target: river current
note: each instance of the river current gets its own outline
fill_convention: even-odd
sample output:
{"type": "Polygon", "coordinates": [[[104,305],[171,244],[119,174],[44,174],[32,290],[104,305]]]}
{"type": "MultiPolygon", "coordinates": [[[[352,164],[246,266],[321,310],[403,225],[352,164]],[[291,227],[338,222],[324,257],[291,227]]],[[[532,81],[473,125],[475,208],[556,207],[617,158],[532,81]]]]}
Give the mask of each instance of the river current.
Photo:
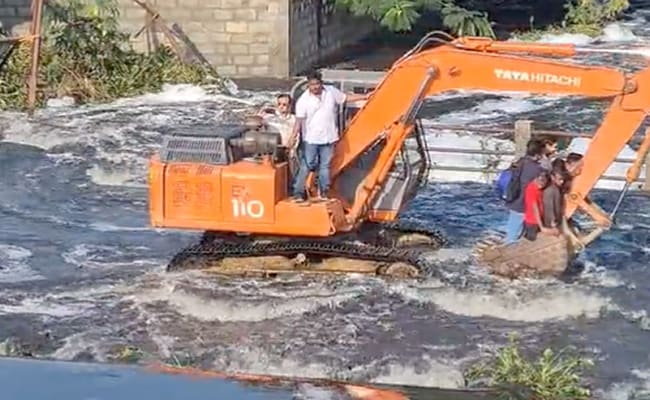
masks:
{"type": "MultiPolygon", "coordinates": [[[[121,100],[110,104],[78,107],[55,101],[32,118],[16,113],[0,113],[0,185],[0,340],[6,348],[17,345],[36,356],[68,360],[109,360],[125,346],[134,346],[153,359],[190,359],[200,366],[219,369],[454,388],[463,387],[462,368],[507,342],[509,332],[518,333],[524,346],[532,351],[571,344],[595,359],[596,366],[589,376],[602,398],[627,399],[650,388],[650,203],[650,198],[633,193],[623,205],[616,225],[585,253],[586,270],[572,282],[548,281],[511,282],[494,279],[469,262],[469,247],[484,230],[502,227],[506,214],[488,185],[476,182],[431,182],[407,210],[407,215],[444,229],[451,243],[434,257],[448,280],[433,279],[423,283],[394,282],[358,277],[269,281],[240,279],[223,281],[197,273],[165,273],[165,264],[178,250],[200,238],[200,232],[157,231],[148,227],[146,176],[146,160],[159,145],[163,133],[213,121],[234,120],[275,95],[274,91],[241,91],[233,98],[201,88],[183,85],[167,87],[162,93],[121,100]]],[[[530,118],[543,128],[588,131],[598,126],[605,105],[578,100],[464,93],[429,99],[420,116],[428,123],[476,124],[509,127],[515,119],[530,118]]],[[[584,44],[590,48],[626,48],[648,45],[647,13],[636,12],[629,21],[612,27],[604,43],[584,44]]],[[[646,61],[628,56],[591,54],[582,61],[634,70],[646,61]]],[[[609,210],[616,200],[616,191],[598,190],[592,197],[609,210]]],[[[435,144],[437,132],[428,127],[431,146],[435,144]]]]}

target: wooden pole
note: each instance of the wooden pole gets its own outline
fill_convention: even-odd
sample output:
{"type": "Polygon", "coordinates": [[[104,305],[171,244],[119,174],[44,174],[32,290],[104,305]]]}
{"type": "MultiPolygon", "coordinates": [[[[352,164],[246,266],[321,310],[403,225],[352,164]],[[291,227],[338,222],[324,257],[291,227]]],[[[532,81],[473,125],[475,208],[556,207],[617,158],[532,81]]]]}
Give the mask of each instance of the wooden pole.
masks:
{"type": "Polygon", "coordinates": [[[182,52],[171,30],[167,26],[167,22],[162,17],[156,9],[150,4],[148,0],[144,0],[144,2],[139,0],[131,0],[142,8],[151,16],[151,20],[154,27],[158,27],[166,38],[174,51],[178,57],[182,60],[183,56],[182,52]]]}
{"type": "Polygon", "coordinates": [[[647,192],[650,192],[650,152],[645,158],[645,177],[643,180],[643,184],[642,189],[647,192]]]}
{"type": "Polygon", "coordinates": [[[525,156],[527,144],[532,136],[532,120],[516,120],[514,128],[515,154],[515,159],[525,156]]]}
{"type": "Polygon", "coordinates": [[[31,33],[32,42],[31,57],[31,66],[28,85],[28,106],[30,115],[33,114],[36,102],[36,96],[38,81],[38,72],[41,43],[41,36],[40,38],[42,20],[43,0],[32,0],[32,10],[31,33]]]}

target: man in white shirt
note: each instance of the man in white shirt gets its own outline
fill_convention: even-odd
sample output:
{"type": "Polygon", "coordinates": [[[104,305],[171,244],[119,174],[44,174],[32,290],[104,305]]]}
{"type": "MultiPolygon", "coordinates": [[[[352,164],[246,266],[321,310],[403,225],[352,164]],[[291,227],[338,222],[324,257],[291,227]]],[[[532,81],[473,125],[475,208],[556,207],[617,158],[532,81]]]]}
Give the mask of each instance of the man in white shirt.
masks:
{"type": "Polygon", "coordinates": [[[302,133],[302,152],[299,171],[295,179],[292,196],[294,201],[301,202],[306,200],[306,178],[310,172],[318,172],[319,199],[326,199],[330,188],[330,164],[333,157],[334,145],[339,139],[337,120],[339,106],[346,102],[354,102],[367,99],[369,94],[347,94],[332,86],[323,84],[321,75],[317,70],[308,75],[308,88],[296,102],[296,122],[288,146],[293,146],[298,140],[298,133],[302,133]]]}
{"type": "Polygon", "coordinates": [[[279,132],[281,134],[282,142],[282,146],[288,147],[288,143],[294,128],[295,121],[295,117],[291,112],[292,99],[290,95],[284,93],[277,96],[275,108],[266,108],[260,111],[259,115],[263,117],[265,123],[271,131],[279,132]]]}
{"type": "Polygon", "coordinates": [[[269,131],[281,133],[281,145],[286,148],[286,154],[289,164],[290,172],[292,176],[296,173],[298,168],[296,159],[297,153],[297,146],[298,142],[295,140],[290,148],[289,143],[294,128],[296,117],[291,113],[292,99],[289,94],[279,94],[276,99],[276,108],[265,108],[261,110],[259,114],[263,119],[269,131]]]}

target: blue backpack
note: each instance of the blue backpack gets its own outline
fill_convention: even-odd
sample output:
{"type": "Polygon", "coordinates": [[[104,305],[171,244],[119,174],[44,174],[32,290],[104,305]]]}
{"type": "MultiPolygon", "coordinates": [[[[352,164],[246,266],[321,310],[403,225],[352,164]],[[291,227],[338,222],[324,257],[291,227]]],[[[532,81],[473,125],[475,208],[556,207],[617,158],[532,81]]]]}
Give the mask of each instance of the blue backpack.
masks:
{"type": "Polygon", "coordinates": [[[520,181],[523,158],[521,158],[514,163],[508,168],[500,173],[496,181],[496,190],[499,197],[507,203],[510,203],[517,199],[521,193],[521,188],[520,181]]]}
{"type": "Polygon", "coordinates": [[[512,168],[507,169],[502,171],[497,178],[496,183],[496,190],[498,195],[501,199],[506,200],[506,195],[508,186],[512,177],[512,168]]]}

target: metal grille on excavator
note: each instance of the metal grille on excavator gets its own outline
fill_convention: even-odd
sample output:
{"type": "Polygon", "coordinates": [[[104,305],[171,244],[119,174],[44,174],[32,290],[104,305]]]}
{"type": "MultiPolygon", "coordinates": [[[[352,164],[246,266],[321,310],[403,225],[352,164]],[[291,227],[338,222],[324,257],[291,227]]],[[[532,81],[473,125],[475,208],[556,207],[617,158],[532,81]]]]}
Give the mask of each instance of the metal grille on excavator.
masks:
{"type": "Polygon", "coordinates": [[[228,151],[227,138],[216,136],[211,137],[205,136],[182,136],[175,135],[164,137],[161,151],[160,152],[161,161],[165,163],[174,162],[203,163],[219,165],[227,165],[230,161],[228,151]]]}

